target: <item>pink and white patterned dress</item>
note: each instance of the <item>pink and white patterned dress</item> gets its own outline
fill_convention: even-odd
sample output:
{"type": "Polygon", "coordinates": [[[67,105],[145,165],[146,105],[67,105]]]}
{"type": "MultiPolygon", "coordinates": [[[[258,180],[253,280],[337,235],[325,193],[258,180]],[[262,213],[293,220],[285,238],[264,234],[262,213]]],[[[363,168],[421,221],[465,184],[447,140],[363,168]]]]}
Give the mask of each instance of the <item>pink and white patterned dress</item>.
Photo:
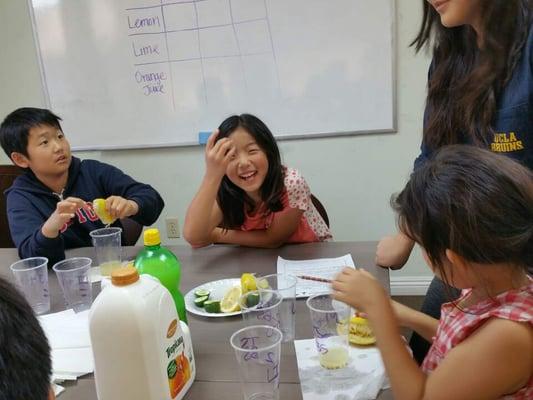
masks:
{"type": "Polygon", "coordinates": [[[253,215],[251,215],[245,212],[245,220],[240,229],[244,231],[268,229],[275,217],[288,208],[303,210],[303,214],[297,228],[287,241],[287,243],[299,243],[325,241],[333,238],[327,225],[313,204],[311,198],[311,192],[304,178],[296,169],[290,168],[285,168],[284,173],[285,173],[284,182],[285,189],[281,200],[283,207],[282,211],[276,212],[265,211],[261,205],[253,215]]]}
{"type": "MultiPolygon", "coordinates": [[[[471,335],[477,329],[492,318],[497,318],[526,323],[533,327],[533,280],[530,276],[528,285],[524,288],[504,292],[492,299],[488,299],[462,310],[457,307],[452,303],[446,303],[442,305],[440,322],[431,347],[422,365],[423,372],[430,373],[436,369],[447,353],[471,335]]],[[[520,400],[533,399],[533,375],[527,384],[517,392],[501,397],[506,400],[520,400]]],[[[458,301],[458,305],[471,294],[471,289],[463,290],[463,294],[458,301]]]]}

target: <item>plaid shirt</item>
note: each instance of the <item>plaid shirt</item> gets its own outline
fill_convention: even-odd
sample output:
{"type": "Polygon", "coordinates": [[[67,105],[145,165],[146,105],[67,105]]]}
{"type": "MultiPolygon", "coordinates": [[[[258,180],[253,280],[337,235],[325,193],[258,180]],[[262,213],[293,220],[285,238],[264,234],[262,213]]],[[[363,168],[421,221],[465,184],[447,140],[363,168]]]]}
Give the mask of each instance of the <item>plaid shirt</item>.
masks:
{"type": "MultiPolygon", "coordinates": [[[[423,372],[430,373],[437,368],[448,352],[468,337],[477,329],[491,318],[498,318],[520,322],[526,322],[533,326],[533,280],[530,276],[529,286],[516,290],[511,290],[500,294],[493,299],[488,299],[467,308],[462,311],[452,303],[446,303],[442,305],[440,322],[431,347],[422,365],[423,372]]],[[[527,385],[515,393],[501,398],[508,400],[522,400],[533,399],[533,378],[532,376],[527,385]]],[[[458,305],[470,295],[471,289],[463,291],[461,298],[457,301],[458,305]]]]}

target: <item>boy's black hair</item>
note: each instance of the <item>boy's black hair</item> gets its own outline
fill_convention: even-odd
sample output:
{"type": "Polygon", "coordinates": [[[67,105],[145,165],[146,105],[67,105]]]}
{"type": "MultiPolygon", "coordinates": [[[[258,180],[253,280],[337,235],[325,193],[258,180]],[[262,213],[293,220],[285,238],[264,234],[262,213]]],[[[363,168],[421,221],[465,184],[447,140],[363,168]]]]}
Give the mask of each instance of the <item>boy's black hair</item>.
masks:
{"type": "Polygon", "coordinates": [[[51,126],[61,130],[60,120],[62,119],[47,109],[26,107],[20,108],[10,113],[4,120],[0,126],[0,143],[7,156],[11,158],[11,153],[16,152],[28,156],[27,149],[29,133],[31,128],[41,125],[51,126]]]}
{"type": "Polygon", "coordinates": [[[47,400],[49,395],[51,372],[52,368],[50,356],[50,348],[46,337],[31,307],[20,293],[8,282],[0,277],[0,400],[47,400]]]}
{"type": "MultiPolygon", "coordinates": [[[[280,211],[282,207],[281,199],[284,188],[284,171],[278,146],[273,135],[267,126],[258,118],[250,114],[232,115],[224,120],[219,127],[219,134],[216,141],[229,136],[238,128],[242,128],[252,136],[258,145],[266,155],[268,162],[268,170],[264,181],[260,189],[260,195],[269,210],[273,212],[280,211]]],[[[239,227],[244,223],[245,215],[245,207],[253,208],[254,203],[241,188],[232,183],[228,177],[224,174],[217,196],[217,201],[223,215],[222,227],[226,229],[234,229],[239,227]]]]}

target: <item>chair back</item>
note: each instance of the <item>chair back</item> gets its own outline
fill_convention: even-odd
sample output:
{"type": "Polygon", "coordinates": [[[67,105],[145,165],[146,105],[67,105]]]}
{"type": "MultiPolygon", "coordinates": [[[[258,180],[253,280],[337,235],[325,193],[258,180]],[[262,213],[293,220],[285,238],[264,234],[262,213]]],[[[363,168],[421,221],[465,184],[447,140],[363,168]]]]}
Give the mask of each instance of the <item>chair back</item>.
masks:
{"type": "Polygon", "coordinates": [[[7,209],[6,198],[4,194],[4,191],[11,187],[16,178],[24,173],[24,169],[18,167],[14,165],[0,165],[0,248],[14,248],[15,246],[12,240],[10,233],[7,215],[7,209]]]}
{"type": "Polygon", "coordinates": [[[134,246],[137,242],[143,230],[143,226],[130,218],[122,218],[120,221],[123,227],[122,244],[124,246],[134,246]]]}
{"type": "Polygon", "coordinates": [[[311,199],[313,204],[321,216],[328,227],[329,229],[330,225],[329,218],[324,206],[322,204],[312,193],[311,195],[311,199]]]}

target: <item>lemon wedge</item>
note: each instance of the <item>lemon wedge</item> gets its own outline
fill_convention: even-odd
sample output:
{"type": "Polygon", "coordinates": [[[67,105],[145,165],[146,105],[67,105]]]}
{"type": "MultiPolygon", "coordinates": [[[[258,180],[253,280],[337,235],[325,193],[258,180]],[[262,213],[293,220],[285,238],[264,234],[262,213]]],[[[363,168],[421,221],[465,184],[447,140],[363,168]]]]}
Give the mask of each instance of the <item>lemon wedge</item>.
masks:
{"type": "Polygon", "coordinates": [[[108,225],[114,222],[115,218],[107,211],[105,203],[105,199],[101,198],[97,198],[99,199],[94,199],[92,203],[93,205],[93,209],[96,214],[103,224],[108,225]]]}
{"type": "Polygon", "coordinates": [[[238,311],[240,310],[239,301],[242,294],[241,286],[234,286],[228,290],[225,294],[223,298],[220,302],[220,311],[224,313],[228,313],[238,311]]]}
{"type": "Polygon", "coordinates": [[[256,279],[251,273],[243,273],[241,277],[241,289],[243,294],[247,293],[251,291],[257,290],[257,286],[256,279]]]}

